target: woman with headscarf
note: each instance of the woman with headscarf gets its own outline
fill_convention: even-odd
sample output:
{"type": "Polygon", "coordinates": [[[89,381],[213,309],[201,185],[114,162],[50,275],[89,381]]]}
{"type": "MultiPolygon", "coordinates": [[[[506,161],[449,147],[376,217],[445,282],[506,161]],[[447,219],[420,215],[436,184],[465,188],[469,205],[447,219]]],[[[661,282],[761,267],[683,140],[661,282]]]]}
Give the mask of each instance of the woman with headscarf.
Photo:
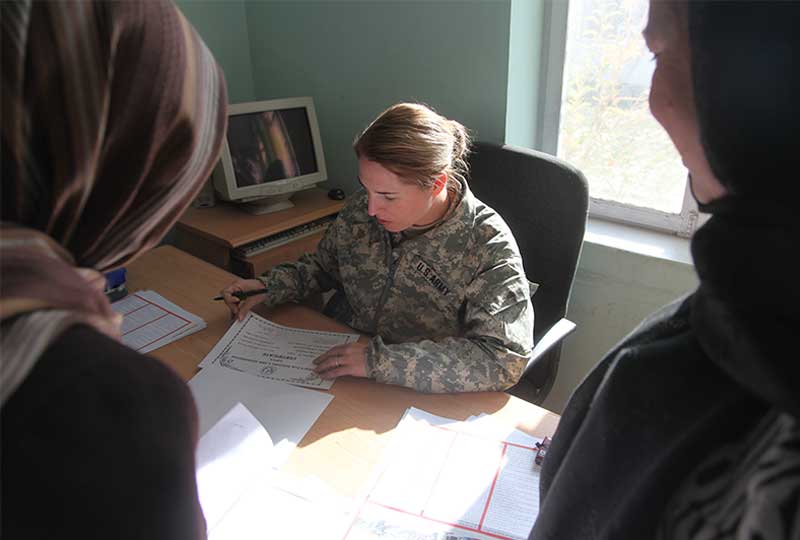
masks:
{"type": "Polygon", "coordinates": [[[798,216],[800,155],[796,140],[800,87],[794,62],[800,49],[800,4],[793,2],[671,2],[652,0],[645,38],[657,61],[650,94],[651,111],[671,137],[689,171],[692,190],[701,210],[712,215],[692,238],[692,252],[700,283],[697,290],[651,317],[602,360],[571,396],[541,469],[541,510],[530,539],[691,539],[754,538],[775,540],[800,538],[800,367],[795,336],[800,325],[800,286],[793,260],[800,243],[800,220],[798,216]]]}
{"type": "Polygon", "coordinates": [[[169,367],[124,347],[119,340],[119,322],[103,292],[103,273],[124,265],[159,241],[198,192],[218,155],[225,129],[226,94],[223,76],[206,47],[177,9],[169,1],[151,0],[139,2],[2,2],[2,226],[0,233],[2,384],[2,538],[125,538],[172,539],[204,537],[205,529],[195,484],[196,411],[187,387],[169,367]]]}

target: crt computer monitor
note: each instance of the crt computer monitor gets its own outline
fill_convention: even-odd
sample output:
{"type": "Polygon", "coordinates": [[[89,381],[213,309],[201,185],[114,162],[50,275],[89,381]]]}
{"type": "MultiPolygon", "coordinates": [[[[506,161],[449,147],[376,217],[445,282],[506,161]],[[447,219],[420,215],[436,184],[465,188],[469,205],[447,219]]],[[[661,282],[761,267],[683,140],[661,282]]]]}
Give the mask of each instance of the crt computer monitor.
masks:
{"type": "Polygon", "coordinates": [[[293,207],[290,197],[297,192],[311,187],[328,179],[317,119],[312,98],[300,97],[228,105],[228,128],[220,159],[212,175],[212,179],[215,190],[222,199],[239,203],[241,208],[250,213],[262,214],[293,207]]]}

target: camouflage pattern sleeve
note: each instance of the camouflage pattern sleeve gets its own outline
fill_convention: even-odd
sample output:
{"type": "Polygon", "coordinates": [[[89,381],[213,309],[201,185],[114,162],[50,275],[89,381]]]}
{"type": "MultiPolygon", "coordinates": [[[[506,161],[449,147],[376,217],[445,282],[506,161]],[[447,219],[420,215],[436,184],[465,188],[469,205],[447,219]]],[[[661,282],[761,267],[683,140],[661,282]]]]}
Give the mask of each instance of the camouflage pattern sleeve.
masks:
{"type": "Polygon", "coordinates": [[[532,349],[534,316],[530,298],[530,289],[520,264],[500,264],[481,274],[468,286],[468,295],[461,335],[437,340],[424,340],[414,343],[386,344],[381,337],[373,337],[367,350],[367,374],[378,381],[410,387],[419,391],[436,393],[457,392],[502,391],[514,385],[522,375],[532,349]]]}
{"type": "Polygon", "coordinates": [[[264,303],[270,307],[289,302],[301,302],[316,293],[327,291],[335,287],[340,280],[337,253],[337,240],[342,226],[341,215],[328,227],[319,244],[315,253],[307,253],[303,255],[295,262],[283,263],[274,267],[263,275],[256,278],[270,291],[264,303]]]}

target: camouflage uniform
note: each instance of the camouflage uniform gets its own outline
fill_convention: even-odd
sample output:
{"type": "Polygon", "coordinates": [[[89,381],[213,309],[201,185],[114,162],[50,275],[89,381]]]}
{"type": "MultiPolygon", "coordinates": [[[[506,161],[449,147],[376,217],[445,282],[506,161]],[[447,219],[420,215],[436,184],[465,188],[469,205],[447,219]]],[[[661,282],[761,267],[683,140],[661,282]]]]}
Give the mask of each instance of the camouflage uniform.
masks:
{"type": "Polygon", "coordinates": [[[530,300],[530,290],[516,242],[501,216],[475,198],[465,185],[465,193],[449,217],[437,226],[413,236],[386,231],[375,219],[368,216],[366,192],[354,193],[320,242],[317,253],[303,255],[297,262],[281,264],[259,278],[271,292],[267,305],[304,300],[316,292],[337,290],[326,307],[326,313],[361,333],[373,336],[366,352],[367,375],[381,382],[401,385],[428,392],[498,391],[512,386],[520,378],[532,348],[533,309],[530,300]]]}

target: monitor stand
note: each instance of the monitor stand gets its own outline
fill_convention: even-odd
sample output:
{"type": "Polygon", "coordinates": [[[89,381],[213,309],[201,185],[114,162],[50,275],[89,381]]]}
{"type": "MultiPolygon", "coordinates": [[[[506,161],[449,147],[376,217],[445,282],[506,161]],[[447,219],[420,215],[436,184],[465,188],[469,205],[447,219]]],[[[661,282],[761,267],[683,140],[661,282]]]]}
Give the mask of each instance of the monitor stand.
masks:
{"type": "Polygon", "coordinates": [[[287,194],[285,195],[277,196],[260,199],[239,204],[239,207],[246,212],[250,214],[259,215],[271,213],[291,208],[295,206],[289,199],[293,194],[287,194]]]}

